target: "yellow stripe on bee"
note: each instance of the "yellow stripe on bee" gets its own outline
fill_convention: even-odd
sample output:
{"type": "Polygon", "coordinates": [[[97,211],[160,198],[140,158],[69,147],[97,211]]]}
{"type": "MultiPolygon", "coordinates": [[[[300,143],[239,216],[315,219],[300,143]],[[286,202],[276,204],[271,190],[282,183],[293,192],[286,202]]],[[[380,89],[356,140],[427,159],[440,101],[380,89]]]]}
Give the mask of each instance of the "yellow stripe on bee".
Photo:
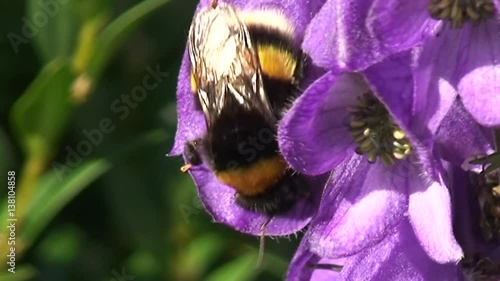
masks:
{"type": "Polygon", "coordinates": [[[257,48],[260,63],[263,73],[272,78],[280,80],[292,80],[294,76],[297,65],[297,58],[295,57],[289,52],[279,48],[278,46],[270,45],[258,45],[257,48]]]}
{"type": "Polygon", "coordinates": [[[234,188],[243,195],[249,196],[262,194],[279,181],[286,171],[287,166],[285,160],[279,155],[273,157],[260,160],[248,167],[231,170],[216,172],[217,179],[223,183],[234,188]]]}
{"type": "Polygon", "coordinates": [[[239,12],[241,18],[243,18],[244,23],[248,26],[261,26],[268,29],[273,29],[285,34],[286,35],[293,38],[294,34],[294,29],[292,24],[282,12],[274,9],[268,10],[245,10],[239,12]]]}
{"type": "Polygon", "coordinates": [[[195,77],[194,76],[193,72],[191,72],[190,75],[190,81],[191,89],[192,93],[195,93],[196,94],[198,89],[195,77]]]}

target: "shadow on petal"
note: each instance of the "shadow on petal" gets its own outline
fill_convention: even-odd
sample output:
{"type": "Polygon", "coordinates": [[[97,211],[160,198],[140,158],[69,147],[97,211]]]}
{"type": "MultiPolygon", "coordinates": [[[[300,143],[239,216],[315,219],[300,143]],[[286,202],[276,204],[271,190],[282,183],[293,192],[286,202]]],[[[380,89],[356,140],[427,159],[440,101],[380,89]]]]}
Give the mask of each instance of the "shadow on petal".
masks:
{"type": "Polygon", "coordinates": [[[366,17],[366,24],[370,33],[375,38],[379,41],[379,44],[390,50],[394,53],[408,49],[421,42],[429,36],[434,34],[439,26],[439,22],[431,18],[427,9],[428,1],[382,0],[374,0],[366,17]]]}
{"type": "Polygon", "coordinates": [[[300,98],[296,100],[293,106],[287,113],[281,122],[279,127],[278,138],[282,154],[294,169],[302,173],[314,175],[328,172],[348,157],[350,152],[354,150],[354,143],[345,123],[347,119],[348,107],[354,104],[357,97],[368,89],[358,74],[351,74],[337,75],[332,72],[328,72],[309,87],[300,98]]]}
{"type": "Polygon", "coordinates": [[[460,96],[466,108],[478,122],[486,126],[500,126],[500,39],[499,34],[500,24],[497,19],[493,18],[477,26],[466,26],[462,34],[462,42],[463,46],[459,56],[459,63],[458,74],[459,80],[457,88],[460,96]]]}
{"type": "Polygon", "coordinates": [[[402,179],[405,184],[395,184],[394,177],[398,176],[395,172],[396,166],[389,168],[384,167],[381,163],[370,164],[362,156],[354,155],[351,159],[333,171],[331,177],[326,186],[318,212],[311,223],[309,241],[311,250],[322,256],[336,258],[353,255],[380,242],[404,218],[408,205],[408,199],[406,187],[407,183],[402,179]]]}
{"type": "Polygon", "coordinates": [[[396,229],[379,244],[367,250],[353,258],[348,259],[341,274],[344,280],[349,281],[367,280],[374,281],[427,280],[452,281],[460,280],[461,273],[459,268],[456,263],[438,264],[430,259],[420,245],[407,219],[404,219],[396,229]]]}
{"type": "Polygon", "coordinates": [[[456,100],[451,108],[441,123],[439,128],[436,133],[436,142],[444,159],[451,162],[456,166],[461,166],[466,160],[475,155],[483,155],[492,151],[493,136],[491,132],[485,132],[465,109],[460,100],[456,100]]]}

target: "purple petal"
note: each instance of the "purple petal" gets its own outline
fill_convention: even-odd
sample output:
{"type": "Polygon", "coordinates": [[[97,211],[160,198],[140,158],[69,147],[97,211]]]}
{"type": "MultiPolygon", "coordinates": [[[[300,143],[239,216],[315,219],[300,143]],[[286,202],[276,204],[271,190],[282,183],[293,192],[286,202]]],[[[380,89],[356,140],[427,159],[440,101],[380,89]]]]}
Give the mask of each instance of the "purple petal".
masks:
{"type": "Polygon", "coordinates": [[[358,75],[352,74],[337,75],[332,72],[328,72],[308,88],[284,117],[279,127],[278,137],[281,151],[285,158],[295,170],[307,174],[319,174],[329,171],[344,160],[354,149],[354,143],[344,123],[348,114],[347,107],[353,104],[357,96],[366,91],[366,85],[358,75]]]}
{"type": "MultiPolygon", "coordinates": [[[[199,196],[204,206],[216,222],[224,223],[241,232],[260,236],[262,224],[268,220],[268,216],[258,213],[249,211],[239,206],[235,201],[235,190],[232,188],[219,182],[211,171],[203,165],[193,167],[189,170],[198,189],[199,196]]],[[[300,230],[306,226],[316,211],[321,192],[322,183],[321,179],[309,179],[311,188],[311,195],[298,202],[290,211],[280,215],[276,215],[266,227],[266,235],[278,236],[291,234],[300,230]]]]}
{"type": "Polygon", "coordinates": [[[463,255],[461,248],[455,240],[452,228],[452,222],[450,200],[450,196],[446,187],[441,180],[437,181],[426,178],[422,175],[420,170],[414,170],[409,172],[409,191],[410,195],[409,202],[409,217],[414,230],[424,249],[432,259],[439,263],[457,262],[463,255]]]}
{"type": "Polygon", "coordinates": [[[395,169],[397,165],[387,169],[381,163],[369,164],[365,158],[355,154],[350,160],[345,162],[333,171],[324,191],[318,213],[313,220],[309,229],[311,250],[321,256],[335,258],[352,255],[379,242],[401,221],[408,207],[408,199],[406,191],[406,184],[398,184],[405,178],[396,178],[395,169]]]}
{"type": "Polygon", "coordinates": [[[344,261],[343,259],[334,259],[322,258],[311,252],[308,248],[307,237],[304,237],[290,264],[286,280],[289,281],[304,281],[308,280],[315,281],[332,281],[341,280],[339,272],[333,270],[314,268],[314,266],[318,264],[333,265],[342,265],[344,261]]]}
{"type": "Polygon", "coordinates": [[[479,123],[488,126],[500,126],[500,33],[499,35],[500,25],[495,18],[493,18],[476,27],[468,25],[464,27],[462,34],[462,38],[463,47],[460,53],[460,61],[458,91],[466,108],[479,123]]]}
{"type": "Polygon", "coordinates": [[[185,50],[179,74],[177,88],[177,113],[178,119],[177,126],[177,130],[173,147],[169,155],[174,156],[179,155],[183,152],[184,144],[188,141],[196,139],[202,136],[206,129],[204,117],[202,112],[195,109],[195,94],[191,92],[190,79],[190,67],[187,52],[185,50]]]}
{"type": "Polygon", "coordinates": [[[314,63],[327,69],[342,70],[362,70],[372,64],[380,61],[389,55],[408,49],[423,40],[436,29],[438,22],[430,19],[426,7],[427,1],[375,0],[343,1],[328,0],[311,22],[306,32],[303,45],[305,52],[310,55],[314,63]]]}
{"type": "Polygon", "coordinates": [[[486,155],[492,148],[492,134],[486,134],[464,108],[462,103],[457,99],[443,120],[436,134],[436,140],[444,159],[451,162],[457,166],[459,166],[472,156],[477,155],[486,155]]]}
{"type": "Polygon", "coordinates": [[[363,69],[369,65],[384,58],[386,54],[382,49],[379,42],[373,38],[373,35],[366,29],[365,20],[371,0],[349,1],[327,0],[319,12],[312,20],[307,30],[304,39],[303,48],[306,53],[309,54],[315,64],[327,69],[342,70],[356,70],[363,69]]]}
{"type": "Polygon", "coordinates": [[[373,281],[393,281],[408,280],[415,281],[419,280],[424,281],[431,280],[448,281],[453,281],[460,280],[461,273],[459,268],[455,263],[439,264],[430,259],[420,245],[408,221],[405,219],[390,235],[379,244],[363,252],[352,259],[348,259],[342,272],[341,273],[343,280],[348,281],[368,280],[373,281]]]}
{"type": "Polygon", "coordinates": [[[406,0],[374,0],[367,16],[366,23],[370,31],[377,40],[386,48],[394,51],[399,51],[406,50],[425,40],[429,36],[433,34],[439,29],[440,22],[432,19],[427,8],[428,1],[422,0],[404,1],[406,0]]]}
{"type": "Polygon", "coordinates": [[[455,42],[457,33],[444,32],[441,36],[432,38],[426,41],[422,49],[417,49],[414,53],[414,66],[413,70],[415,83],[414,121],[412,126],[419,132],[427,130],[431,134],[435,133],[439,125],[456,98],[457,93],[453,86],[456,82],[454,75],[454,69],[457,67],[456,56],[459,50],[458,46],[450,44],[448,46],[447,41],[455,42]],[[440,53],[446,49],[446,54],[440,53]]]}
{"type": "Polygon", "coordinates": [[[410,125],[410,121],[413,98],[413,78],[410,66],[410,52],[405,52],[400,54],[390,57],[385,60],[370,67],[363,71],[363,75],[376,96],[384,103],[396,122],[407,129],[410,125]]]}
{"type": "Polygon", "coordinates": [[[422,100],[416,102],[415,109],[425,113],[416,115],[415,124],[428,124],[427,128],[434,133],[458,94],[460,95],[465,106],[476,120],[485,125],[492,126],[500,123],[500,113],[497,109],[500,104],[499,90],[500,72],[498,65],[500,58],[500,47],[498,33],[499,26],[495,19],[491,19],[477,26],[465,25],[460,30],[450,29],[444,30],[440,36],[431,36],[422,47],[415,52],[415,69],[416,97],[422,100]]]}

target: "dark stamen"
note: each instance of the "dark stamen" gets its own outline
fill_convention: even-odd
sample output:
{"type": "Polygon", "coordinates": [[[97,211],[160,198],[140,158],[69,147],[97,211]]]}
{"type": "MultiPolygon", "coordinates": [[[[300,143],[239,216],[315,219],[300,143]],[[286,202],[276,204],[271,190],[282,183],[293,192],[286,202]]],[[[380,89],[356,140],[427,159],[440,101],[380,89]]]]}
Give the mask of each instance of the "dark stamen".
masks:
{"type": "Polygon", "coordinates": [[[497,173],[493,172],[494,173],[482,174],[471,174],[471,182],[476,186],[477,190],[478,198],[481,209],[481,217],[479,223],[481,230],[486,241],[495,240],[500,240],[500,185],[497,173]]]}
{"type": "Polygon", "coordinates": [[[472,257],[465,257],[460,263],[466,281],[495,281],[500,279],[500,264],[491,260],[491,259],[485,257],[480,254],[477,254],[472,257]]]}
{"type": "Polygon", "coordinates": [[[446,20],[450,21],[453,28],[461,28],[465,22],[469,21],[474,24],[477,24],[486,19],[494,15],[496,11],[492,0],[430,0],[428,8],[432,18],[439,20],[446,20]]]}
{"type": "Polygon", "coordinates": [[[348,123],[349,131],[357,146],[356,153],[365,155],[370,163],[376,162],[377,158],[380,158],[383,164],[387,166],[393,165],[395,161],[405,159],[412,152],[411,145],[404,132],[395,124],[385,106],[370,92],[358,97],[358,105],[349,108],[350,116],[348,123]]]}

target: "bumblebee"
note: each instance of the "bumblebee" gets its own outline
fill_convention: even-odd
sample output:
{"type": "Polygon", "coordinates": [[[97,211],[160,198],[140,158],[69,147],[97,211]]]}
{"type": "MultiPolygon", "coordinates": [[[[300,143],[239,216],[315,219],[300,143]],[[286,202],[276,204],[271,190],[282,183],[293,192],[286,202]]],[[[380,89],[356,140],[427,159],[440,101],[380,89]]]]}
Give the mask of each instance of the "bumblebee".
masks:
{"type": "Polygon", "coordinates": [[[185,152],[189,163],[180,169],[186,171],[193,165],[200,165],[204,158],[219,181],[237,190],[236,202],[244,208],[270,215],[286,211],[300,198],[307,194],[307,189],[297,174],[289,168],[280,154],[276,137],[277,124],[288,104],[297,95],[303,60],[300,47],[295,44],[293,27],[282,14],[276,11],[258,11],[250,12],[240,11],[231,5],[214,1],[195,15],[189,31],[188,40],[188,51],[191,69],[191,88],[194,95],[197,109],[203,111],[207,129],[206,134],[200,138],[186,143],[185,152]]]}

